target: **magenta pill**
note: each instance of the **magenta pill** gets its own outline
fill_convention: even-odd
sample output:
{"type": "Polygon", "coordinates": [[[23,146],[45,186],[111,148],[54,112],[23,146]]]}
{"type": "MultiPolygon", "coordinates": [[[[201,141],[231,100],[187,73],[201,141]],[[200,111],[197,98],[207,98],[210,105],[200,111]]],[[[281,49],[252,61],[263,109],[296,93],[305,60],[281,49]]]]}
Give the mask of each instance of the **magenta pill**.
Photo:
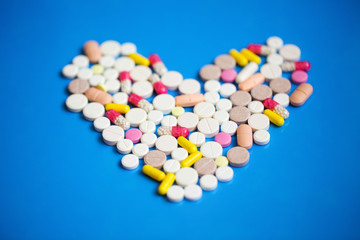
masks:
{"type": "Polygon", "coordinates": [[[219,143],[222,147],[226,147],[230,145],[231,143],[231,138],[230,134],[223,132],[218,133],[215,137],[215,142],[219,143]]]}
{"type": "Polygon", "coordinates": [[[237,74],[236,70],[232,69],[225,69],[227,70],[223,70],[221,74],[221,79],[225,82],[229,83],[234,82],[237,75],[237,74]]]}
{"type": "Polygon", "coordinates": [[[300,70],[298,70],[294,71],[291,75],[291,78],[293,82],[293,83],[298,84],[304,83],[307,82],[308,78],[308,74],[304,71],[300,70]]]}
{"type": "Polygon", "coordinates": [[[134,128],[129,130],[126,132],[126,139],[128,139],[132,141],[134,143],[138,143],[140,141],[142,134],[142,132],[138,129],[134,128]]]}

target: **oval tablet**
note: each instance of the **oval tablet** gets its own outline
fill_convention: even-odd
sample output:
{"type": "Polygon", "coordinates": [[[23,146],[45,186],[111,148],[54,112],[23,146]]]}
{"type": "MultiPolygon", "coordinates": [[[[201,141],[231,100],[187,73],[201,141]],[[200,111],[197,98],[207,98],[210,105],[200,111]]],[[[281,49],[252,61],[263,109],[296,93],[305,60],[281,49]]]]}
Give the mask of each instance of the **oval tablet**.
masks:
{"type": "Polygon", "coordinates": [[[189,107],[195,106],[197,104],[205,101],[203,94],[187,94],[183,95],[180,95],[175,97],[175,104],[176,106],[189,107]]]}
{"type": "Polygon", "coordinates": [[[253,140],[252,129],[249,125],[245,124],[241,124],[237,129],[237,142],[238,146],[248,149],[250,149],[251,148],[253,144],[253,140]]]}
{"type": "Polygon", "coordinates": [[[260,73],[256,73],[244,81],[240,82],[238,86],[240,90],[246,91],[250,91],[252,89],[256,86],[264,82],[265,80],[265,76],[260,73]]]}
{"type": "Polygon", "coordinates": [[[112,102],[112,97],[111,95],[96,88],[89,88],[85,93],[85,94],[89,101],[101,103],[102,105],[106,105],[108,103],[112,102]]]}
{"type": "Polygon", "coordinates": [[[292,93],[290,97],[290,101],[291,105],[296,106],[300,106],[304,104],[308,98],[312,95],[313,89],[312,85],[311,85],[307,83],[302,83],[304,84],[299,85],[299,87],[292,93]]]}
{"type": "Polygon", "coordinates": [[[100,47],[98,43],[98,42],[92,40],[86,42],[83,47],[84,52],[92,64],[93,63],[97,63],[100,59],[102,55],[100,47]]]}

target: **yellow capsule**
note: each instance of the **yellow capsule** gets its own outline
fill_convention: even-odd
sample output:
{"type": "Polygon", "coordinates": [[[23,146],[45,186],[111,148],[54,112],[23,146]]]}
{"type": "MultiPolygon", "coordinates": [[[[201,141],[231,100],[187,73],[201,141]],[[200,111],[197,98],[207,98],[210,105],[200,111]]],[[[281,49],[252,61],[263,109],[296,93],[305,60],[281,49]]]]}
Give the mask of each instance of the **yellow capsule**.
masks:
{"type": "Polygon", "coordinates": [[[91,69],[94,75],[98,75],[102,74],[104,70],[104,66],[103,66],[99,64],[96,64],[92,66],[91,69]]]}
{"type": "Polygon", "coordinates": [[[132,53],[127,56],[132,59],[136,64],[141,65],[149,66],[150,64],[150,63],[149,59],[148,59],[141,55],[137,53],[132,53]]]}
{"type": "Polygon", "coordinates": [[[182,168],[186,167],[190,167],[198,160],[202,157],[202,156],[201,152],[197,151],[191,154],[186,158],[182,161],[181,162],[180,164],[182,168]]]}
{"type": "Polygon", "coordinates": [[[247,59],[249,61],[256,62],[254,63],[260,64],[261,62],[261,58],[259,56],[247,49],[242,49],[240,53],[240,54],[244,55],[247,59]]]}
{"type": "Polygon", "coordinates": [[[197,150],[197,149],[196,145],[189,141],[189,140],[182,136],[181,136],[177,138],[177,141],[180,146],[187,150],[190,154],[196,152],[197,150]]]}
{"type": "Polygon", "coordinates": [[[269,119],[272,123],[278,126],[282,126],[284,124],[284,120],[283,117],[282,117],[276,113],[270,110],[271,109],[266,109],[264,112],[264,113],[269,119]]]}
{"type": "Polygon", "coordinates": [[[236,50],[235,49],[231,49],[229,53],[236,61],[238,65],[243,66],[247,65],[248,64],[248,60],[244,55],[240,53],[236,50]]]}
{"type": "Polygon", "coordinates": [[[106,112],[107,111],[111,109],[112,109],[122,114],[123,114],[127,113],[130,109],[130,107],[129,106],[124,104],[109,103],[105,105],[106,112]]]}
{"type": "Polygon", "coordinates": [[[142,169],[143,173],[147,175],[157,181],[162,181],[165,177],[165,173],[160,170],[153,167],[149,165],[144,165],[142,169]]]}
{"type": "Polygon", "coordinates": [[[97,86],[96,84],[96,88],[102,91],[107,92],[108,90],[107,86],[105,84],[101,83],[100,82],[97,86]]]}
{"type": "Polygon", "coordinates": [[[164,195],[166,194],[168,190],[174,182],[175,180],[175,174],[173,173],[167,173],[167,174],[161,183],[158,188],[158,191],[160,195],[164,195]]]}

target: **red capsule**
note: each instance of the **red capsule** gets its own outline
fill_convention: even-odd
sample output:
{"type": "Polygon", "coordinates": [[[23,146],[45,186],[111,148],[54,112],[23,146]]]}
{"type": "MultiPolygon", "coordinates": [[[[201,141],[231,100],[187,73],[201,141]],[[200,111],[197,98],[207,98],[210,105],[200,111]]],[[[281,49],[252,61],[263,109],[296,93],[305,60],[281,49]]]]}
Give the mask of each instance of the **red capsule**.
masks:
{"type": "Polygon", "coordinates": [[[276,50],[265,45],[257,44],[252,44],[254,43],[250,44],[249,44],[247,48],[252,52],[258,55],[261,55],[266,56],[272,54],[270,53],[275,53],[276,50]]]}
{"type": "Polygon", "coordinates": [[[144,99],[140,96],[136,94],[133,93],[129,95],[128,100],[129,102],[136,106],[138,106],[139,102],[144,99]]]}
{"type": "Polygon", "coordinates": [[[130,123],[119,113],[116,111],[112,109],[111,109],[106,112],[106,116],[112,123],[117,125],[126,130],[130,127],[130,123]]]}
{"type": "Polygon", "coordinates": [[[131,80],[130,75],[128,71],[123,71],[121,72],[120,72],[119,76],[119,80],[122,81],[127,80],[131,80]]]}
{"type": "Polygon", "coordinates": [[[270,98],[266,98],[263,103],[266,108],[271,110],[281,116],[285,119],[287,119],[289,116],[289,112],[282,106],[277,102],[274,100],[270,98]]]}
{"type": "Polygon", "coordinates": [[[189,135],[189,131],[186,127],[174,126],[172,128],[171,134],[176,138],[180,137],[181,136],[185,137],[185,138],[189,135]]]}
{"type": "Polygon", "coordinates": [[[297,61],[299,62],[295,62],[295,70],[299,70],[308,71],[310,70],[311,66],[310,62],[306,61],[297,61]]]}
{"type": "Polygon", "coordinates": [[[158,95],[162,94],[166,94],[167,93],[167,89],[165,85],[160,81],[156,82],[153,85],[153,86],[155,90],[158,95]]]}

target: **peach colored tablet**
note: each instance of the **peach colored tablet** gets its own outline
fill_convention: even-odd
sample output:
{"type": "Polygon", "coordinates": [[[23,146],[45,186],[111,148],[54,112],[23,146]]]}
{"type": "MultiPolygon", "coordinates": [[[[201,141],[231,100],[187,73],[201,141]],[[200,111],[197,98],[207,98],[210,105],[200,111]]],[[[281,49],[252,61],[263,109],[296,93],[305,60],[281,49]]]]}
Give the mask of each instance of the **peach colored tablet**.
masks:
{"type": "Polygon", "coordinates": [[[205,101],[203,94],[187,94],[185,95],[180,95],[176,97],[175,98],[175,104],[176,106],[189,107],[194,106],[199,103],[205,101]]]}
{"type": "Polygon", "coordinates": [[[249,149],[251,148],[253,144],[253,140],[252,129],[249,125],[245,124],[241,124],[237,129],[237,142],[238,146],[245,147],[243,148],[249,149]]]}
{"type": "Polygon", "coordinates": [[[299,87],[292,93],[290,97],[290,101],[291,105],[296,106],[300,106],[304,104],[308,98],[312,95],[313,89],[312,85],[311,85],[307,83],[302,83],[304,84],[299,85],[299,87]]]}
{"type": "Polygon", "coordinates": [[[246,91],[250,91],[252,89],[256,86],[264,82],[265,81],[265,77],[260,73],[256,73],[244,81],[240,82],[238,86],[240,90],[246,91]]]}

